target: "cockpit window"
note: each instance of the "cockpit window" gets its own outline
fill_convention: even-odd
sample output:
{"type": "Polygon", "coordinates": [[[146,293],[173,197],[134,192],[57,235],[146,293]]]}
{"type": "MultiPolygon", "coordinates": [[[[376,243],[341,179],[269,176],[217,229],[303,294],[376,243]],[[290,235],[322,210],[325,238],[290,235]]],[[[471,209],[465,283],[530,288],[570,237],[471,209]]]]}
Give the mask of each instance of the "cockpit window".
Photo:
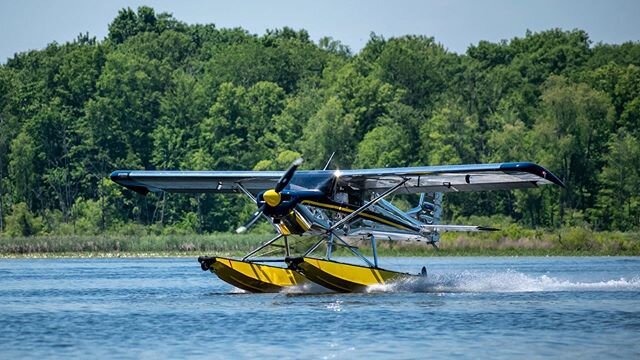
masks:
{"type": "Polygon", "coordinates": [[[292,189],[297,189],[316,190],[320,190],[326,194],[330,194],[332,190],[335,179],[331,173],[323,172],[307,172],[303,173],[296,173],[293,177],[289,186],[292,189]]]}

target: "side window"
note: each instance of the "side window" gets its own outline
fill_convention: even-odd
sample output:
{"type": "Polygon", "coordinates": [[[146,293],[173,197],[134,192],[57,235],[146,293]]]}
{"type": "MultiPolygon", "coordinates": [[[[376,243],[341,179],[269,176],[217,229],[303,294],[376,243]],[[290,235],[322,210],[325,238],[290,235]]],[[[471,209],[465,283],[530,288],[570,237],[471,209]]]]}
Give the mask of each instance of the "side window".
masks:
{"type": "Polygon", "coordinates": [[[347,193],[343,192],[336,192],[333,200],[339,203],[348,203],[349,197],[347,193]]]}

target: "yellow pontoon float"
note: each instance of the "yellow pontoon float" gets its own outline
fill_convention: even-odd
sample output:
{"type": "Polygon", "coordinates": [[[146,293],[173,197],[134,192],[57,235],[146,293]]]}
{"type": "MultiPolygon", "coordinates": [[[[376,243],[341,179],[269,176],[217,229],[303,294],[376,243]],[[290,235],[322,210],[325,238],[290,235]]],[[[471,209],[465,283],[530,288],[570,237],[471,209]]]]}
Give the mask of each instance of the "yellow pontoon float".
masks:
{"type": "Polygon", "coordinates": [[[198,259],[203,270],[209,270],[214,273],[222,280],[234,286],[247,291],[260,293],[269,292],[280,292],[283,288],[292,286],[301,285],[309,281],[299,273],[291,269],[262,264],[238,260],[222,257],[201,257],[198,259]]]}

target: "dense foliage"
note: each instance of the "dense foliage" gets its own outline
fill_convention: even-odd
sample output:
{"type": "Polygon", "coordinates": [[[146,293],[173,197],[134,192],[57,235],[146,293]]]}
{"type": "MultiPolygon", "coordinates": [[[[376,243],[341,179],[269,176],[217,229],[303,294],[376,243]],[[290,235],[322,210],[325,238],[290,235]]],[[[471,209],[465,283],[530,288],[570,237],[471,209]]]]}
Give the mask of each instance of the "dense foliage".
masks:
{"type": "Polygon", "coordinates": [[[307,32],[283,28],[255,36],[242,29],[219,29],[212,25],[188,25],[148,7],[122,10],[110,25],[108,37],[103,42],[82,34],[74,41],[16,55],[0,68],[0,229],[5,235],[123,233],[139,231],[141,226],[154,233],[191,233],[229,230],[247,218],[254,206],[241,196],[154,194],[143,197],[106,180],[114,169],[282,169],[302,154],[307,168],[321,168],[335,150],[334,167],[350,168],[516,161],[535,161],[554,171],[567,185],[566,190],[551,186],[525,191],[452,194],[445,196],[447,218],[460,221],[472,215],[506,217],[529,227],[583,226],[598,230],[631,230],[640,228],[640,43],[592,44],[584,31],[549,30],[498,43],[480,42],[459,56],[427,36],[409,36],[386,39],[374,34],[358,55],[331,37],[312,43],[307,32]]]}

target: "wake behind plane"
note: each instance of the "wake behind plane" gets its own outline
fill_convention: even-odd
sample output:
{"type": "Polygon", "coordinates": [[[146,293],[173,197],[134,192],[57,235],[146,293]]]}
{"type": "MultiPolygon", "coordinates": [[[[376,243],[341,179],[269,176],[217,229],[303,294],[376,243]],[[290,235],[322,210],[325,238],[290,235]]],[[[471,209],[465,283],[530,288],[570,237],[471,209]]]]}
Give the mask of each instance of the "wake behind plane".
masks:
{"type": "Polygon", "coordinates": [[[339,292],[354,292],[361,291],[372,285],[388,283],[426,274],[426,268],[416,275],[384,269],[378,266],[377,240],[404,241],[423,241],[436,247],[443,231],[490,231],[495,229],[479,226],[449,225],[440,224],[442,193],[533,188],[540,185],[553,184],[565,187],[559,178],[541,166],[529,162],[345,170],[297,170],[303,159],[298,159],[285,171],[158,171],[116,170],[110,176],[113,181],[143,195],[151,192],[243,194],[256,204],[257,210],[246,224],[237,229],[238,233],[247,231],[261,218],[268,219],[278,234],[239,259],[216,256],[202,256],[198,258],[202,269],[211,271],[227,283],[250,292],[279,292],[285,288],[312,282],[339,292]],[[392,194],[420,194],[419,206],[408,211],[402,211],[385,199],[392,194]],[[291,235],[314,236],[318,239],[302,253],[292,253],[289,239],[291,235]],[[337,247],[344,247],[361,261],[361,265],[338,262],[331,258],[337,247]],[[354,244],[357,240],[370,242],[373,256],[364,256],[354,244]],[[273,247],[282,254],[282,258],[266,258],[264,252],[273,247]],[[316,256],[320,249],[326,249],[322,255],[316,256]]]}

